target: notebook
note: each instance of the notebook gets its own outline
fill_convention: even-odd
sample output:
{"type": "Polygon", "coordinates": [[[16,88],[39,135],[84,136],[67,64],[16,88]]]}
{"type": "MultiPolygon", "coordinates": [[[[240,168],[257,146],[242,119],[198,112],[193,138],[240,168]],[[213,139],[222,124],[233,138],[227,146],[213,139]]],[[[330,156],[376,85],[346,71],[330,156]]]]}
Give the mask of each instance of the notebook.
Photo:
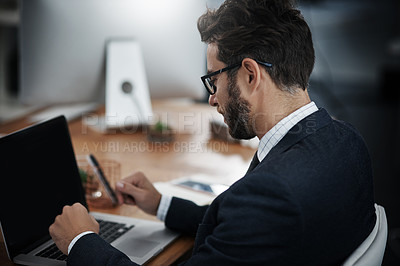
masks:
{"type": "MultiPolygon", "coordinates": [[[[15,263],[26,265],[66,265],[65,257],[59,255],[54,248],[48,229],[57,215],[61,213],[63,206],[79,202],[87,206],[70,137],[67,123],[64,116],[60,116],[53,119],[37,124],[0,138],[0,168],[2,172],[0,179],[0,224],[8,256],[15,263]]],[[[129,256],[131,260],[139,264],[143,264],[163,250],[167,245],[177,238],[178,234],[167,229],[163,223],[121,216],[91,212],[93,216],[100,221],[100,232],[105,231],[108,227],[117,225],[117,238],[107,235],[105,240],[129,256]]]]}

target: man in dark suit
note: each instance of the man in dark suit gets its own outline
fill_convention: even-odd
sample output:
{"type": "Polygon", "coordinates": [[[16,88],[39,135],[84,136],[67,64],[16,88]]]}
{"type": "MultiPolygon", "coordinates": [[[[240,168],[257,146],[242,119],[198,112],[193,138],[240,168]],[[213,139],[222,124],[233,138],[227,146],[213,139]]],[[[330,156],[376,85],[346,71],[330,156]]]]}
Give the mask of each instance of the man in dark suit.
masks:
{"type": "MultiPolygon", "coordinates": [[[[166,227],[196,236],[193,254],[186,264],[193,265],[339,265],[360,245],[373,229],[376,219],[374,205],[371,164],[366,145],[357,131],[349,124],[332,119],[324,109],[318,109],[308,96],[308,80],[314,64],[314,51],[310,31],[299,11],[294,8],[290,1],[274,0],[227,0],[219,9],[207,11],[198,21],[198,27],[203,41],[208,44],[207,57],[208,74],[202,77],[205,87],[210,94],[209,103],[222,114],[232,136],[239,139],[247,139],[257,136],[260,140],[260,144],[246,175],[215,199],[210,206],[198,206],[189,201],[163,196],[152,185],[143,173],[135,173],[117,184],[118,196],[121,203],[133,204],[165,221],[166,227]]],[[[125,255],[106,243],[97,234],[98,226],[81,204],[66,207],[50,228],[50,232],[58,247],[67,254],[69,265],[133,265],[125,255]]]]}

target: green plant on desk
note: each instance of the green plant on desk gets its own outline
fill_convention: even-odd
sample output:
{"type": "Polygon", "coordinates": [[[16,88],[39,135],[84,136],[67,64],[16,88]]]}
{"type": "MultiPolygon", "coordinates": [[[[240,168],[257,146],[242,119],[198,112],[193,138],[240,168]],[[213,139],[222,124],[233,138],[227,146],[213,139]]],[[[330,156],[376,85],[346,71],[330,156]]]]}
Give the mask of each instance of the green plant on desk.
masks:
{"type": "Polygon", "coordinates": [[[82,184],[86,184],[88,179],[88,175],[86,171],[81,168],[79,168],[79,172],[82,184]]]}
{"type": "Polygon", "coordinates": [[[97,198],[101,196],[101,192],[99,190],[99,184],[93,175],[90,174],[86,171],[81,168],[79,168],[79,172],[82,184],[83,187],[87,197],[92,198],[97,198]]]}
{"type": "Polygon", "coordinates": [[[170,142],[174,140],[174,135],[172,130],[164,123],[160,121],[157,122],[157,123],[152,126],[150,126],[148,133],[148,140],[154,142],[170,142]]]}
{"type": "Polygon", "coordinates": [[[159,132],[163,132],[169,129],[168,126],[160,121],[158,121],[154,126],[154,131],[159,132]]]}

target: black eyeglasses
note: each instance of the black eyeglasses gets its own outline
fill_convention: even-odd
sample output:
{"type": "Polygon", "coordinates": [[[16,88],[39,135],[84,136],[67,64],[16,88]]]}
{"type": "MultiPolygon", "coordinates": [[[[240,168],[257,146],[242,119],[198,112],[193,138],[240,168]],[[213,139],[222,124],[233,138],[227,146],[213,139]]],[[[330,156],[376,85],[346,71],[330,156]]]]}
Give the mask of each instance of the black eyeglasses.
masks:
{"type": "MultiPolygon", "coordinates": [[[[212,79],[210,78],[212,77],[226,71],[233,69],[242,65],[242,62],[241,62],[226,67],[206,75],[202,76],[201,79],[206,89],[210,95],[212,95],[216,93],[217,88],[214,84],[212,79]]],[[[267,67],[272,67],[272,64],[270,63],[263,62],[256,60],[255,60],[257,63],[267,67]]]]}

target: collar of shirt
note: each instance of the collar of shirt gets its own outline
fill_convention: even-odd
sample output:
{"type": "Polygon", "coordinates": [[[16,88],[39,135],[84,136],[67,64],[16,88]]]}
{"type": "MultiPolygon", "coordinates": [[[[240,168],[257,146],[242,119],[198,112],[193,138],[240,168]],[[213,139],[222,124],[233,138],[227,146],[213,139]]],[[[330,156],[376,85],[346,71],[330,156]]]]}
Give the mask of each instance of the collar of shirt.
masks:
{"type": "Polygon", "coordinates": [[[262,137],[258,147],[257,156],[260,162],[264,159],[273,147],[287,134],[290,129],[303,119],[308,116],[319,110],[314,102],[311,102],[306,105],[298,109],[281,120],[262,137]]]}

